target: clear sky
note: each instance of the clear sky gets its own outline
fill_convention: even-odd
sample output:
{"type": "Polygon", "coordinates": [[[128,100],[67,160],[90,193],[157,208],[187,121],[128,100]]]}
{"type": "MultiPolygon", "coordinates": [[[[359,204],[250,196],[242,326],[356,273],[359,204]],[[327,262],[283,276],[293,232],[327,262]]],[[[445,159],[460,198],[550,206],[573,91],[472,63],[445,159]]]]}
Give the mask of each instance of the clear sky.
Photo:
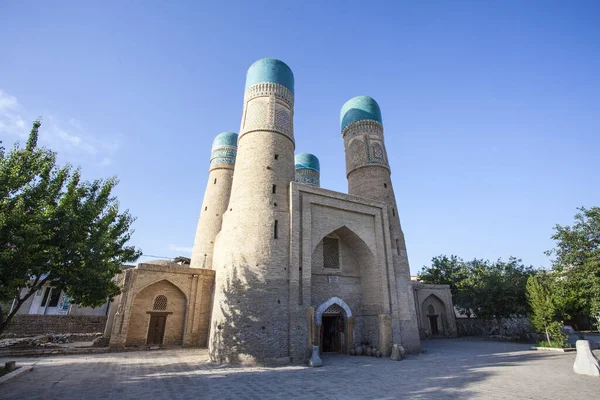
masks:
{"type": "Polygon", "coordinates": [[[346,192],[343,142],[339,130],[339,111],[345,100],[358,95],[372,95],[381,105],[395,191],[413,274],[438,254],[456,254],[466,259],[516,256],[537,267],[550,266],[544,251],[554,246],[550,238],[554,224],[570,224],[578,206],[600,206],[600,2],[596,1],[283,1],[95,1],[4,1],[0,1],[0,138],[6,146],[26,136],[33,118],[43,114],[42,142],[59,152],[61,161],[80,166],[86,179],[118,175],[121,181],[116,191],[122,206],[138,217],[132,242],[146,254],[171,257],[190,254],[207,177],[211,141],[220,131],[239,131],[246,69],[263,56],[283,59],[293,70],[296,82],[295,135],[297,152],[312,152],[321,159],[321,187],[346,192]]]}

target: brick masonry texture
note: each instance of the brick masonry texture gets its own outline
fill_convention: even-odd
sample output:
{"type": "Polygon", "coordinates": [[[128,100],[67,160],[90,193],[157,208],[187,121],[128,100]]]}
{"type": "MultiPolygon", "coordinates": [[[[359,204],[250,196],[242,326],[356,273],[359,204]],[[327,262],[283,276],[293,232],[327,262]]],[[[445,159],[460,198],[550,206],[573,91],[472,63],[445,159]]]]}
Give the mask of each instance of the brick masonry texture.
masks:
{"type": "Polygon", "coordinates": [[[111,347],[146,345],[150,317],[156,296],[163,295],[167,297],[167,313],[164,340],[164,345],[206,346],[208,334],[208,323],[210,316],[214,270],[188,268],[171,263],[160,265],[147,263],[126,271],[122,280],[123,293],[111,306],[114,313],[109,316],[106,332],[111,334],[110,343],[111,347]]]}
{"type": "Polygon", "coordinates": [[[401,227],[393,186],[391,181],[390,172],[384,141],[383,126],[377,121],[364,120],[351,123],[345,127],[342,133],[344,141],[349,194],[385,203],[392,255],[394,275],[398,308],[394,310],[397,314],[392,316],[393,334],[393,342],[400,343],[409,352],[419,352],[419,334],[414,296],[410,283],[410,271],[404,237],[401,227]]]}
{"type": "Polygon", "coordinates": [[[185,349],[166,351],[145,351],[97,355],[49,357],[18,360],[24,364],[35,364],[32,371],[2,385],[0,391],[2,400],[40,399],[85,400],[108,399],[261,399],[465,399],[595,399],[598,394],[598,379],[573,373],[574,353],[531,352],[528,345],[475,340],[442,339],[422,341],[424,353],[397,362],[382,358],[323,355],[324,366],[320,368],[309,368],[304,365],[290,365],[282,367],[223,367],[208,363],[207,350],[185,349]]]}
{"type": "Polygon", "coordinates": [[[223,217],[222,229],[217,238],[215,246],[214,264],[216,273],[215,294],[210,331],[209,349],[212,359],[219,362],[289,361],[289,311],[287,306],[289,301],[288,275],[290,232],[289,184],[295,177],[292,115],[293,111],[293,95],[283,86],[274,83],[254,85],[248,88],[246,93],[229,206],[223,217]]]}
{"type": "Polygon", "coordinates": [[[5,333],[18,334],[23,334],[27,335],[32,334],[57,333],[94,333],[103,332],[107,318],[106,316],[86,316],[54,315],[36,315],[17,314],[13,318],[5,333]]]}

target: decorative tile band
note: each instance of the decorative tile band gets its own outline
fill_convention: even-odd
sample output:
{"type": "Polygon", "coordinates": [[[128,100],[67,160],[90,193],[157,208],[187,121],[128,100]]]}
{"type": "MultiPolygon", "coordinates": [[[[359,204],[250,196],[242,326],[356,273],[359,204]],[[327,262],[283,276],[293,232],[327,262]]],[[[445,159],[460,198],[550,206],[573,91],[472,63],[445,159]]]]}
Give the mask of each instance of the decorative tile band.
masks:
{"type": "Polygon", "coordinates": [[[301,168],[303,169],[296,169],[295,174],[295,182],[304,184],[317,187],[320,187],[320,173],[313,169],[305,168],[307,169],[301,168]]]}
{"type": "Polygon", "coordinates": [[[236,156],[237,150],[237,146],[223,146],[214,148],[211,153],[210,166],[211,169],[218,167],[225,168],[233,168],[235,163],[236,156]]]}

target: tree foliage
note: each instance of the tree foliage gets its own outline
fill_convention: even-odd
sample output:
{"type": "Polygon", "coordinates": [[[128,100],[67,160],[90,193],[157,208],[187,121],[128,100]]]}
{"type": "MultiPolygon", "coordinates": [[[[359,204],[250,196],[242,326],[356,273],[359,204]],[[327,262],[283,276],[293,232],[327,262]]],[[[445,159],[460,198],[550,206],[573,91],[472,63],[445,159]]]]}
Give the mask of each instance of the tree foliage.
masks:
{"type": "Polygon", "coordinates": [[[597,317],[600,313],[600,207],[593,207],[589,208],[581,207],[574,218],[575,222],[572,226],[566,226],[556,225],[552,239],[556,241],[556,248],[545,253],[552,257],[553,270],[556,276],[555,298],[557,306],[561,313],[568,317],[575,315],[582,315],[588,317],[597,317]]]}
{"type": "Polygon", "coordinates": [[[57,165],[55,152],[38,146],[38,129],[42,123],[36,120],[25,147],[21,149],[17,143],[10,152],[0,152],[0,303],[9,303],[15,299],[13,310],[8,314],[0,308],[0,334],[23,303],[47,282],[68,294],[74,303],[86,306],[98,306],[119,293],[119,289],[113,279],[124,263],[135,261],[142,253],[127,244],[133,232],[130,228],[134,220],[128,211],[120,212],[118,201],[111,193],[117,183],[116,177],[89,182],[82,181],[80,171],[69,166],[61,167],[57,165]]]}
{"type": "Polygon", "coordinates": [[[508,261],[498,260],[494,262],[478,259],[466,262],[454,255],[449,257],[442,255],[432,259],[432,266],[423,268],[418,276],[423,283],[444,284],[450,285],[454,304],[461,312],[469,316],[473,313],[481,318],[488,319],[494,318],[498,319],[525,314],[528,308],[525,292],[527,278],[535,273],[534,268],[523,265],[520,259],[510,257],[508,261]]]}
{"type": "Polygon", "coordinates": [[[556,308],[551,289],[551,281],[540,274],[540,276],[529,276],[527,283],[527,299],[531,308],[530,321],[537,331],[545,334],[548,342],[551,342],[549,331],[550,325],[555,319],[556,308]]]}

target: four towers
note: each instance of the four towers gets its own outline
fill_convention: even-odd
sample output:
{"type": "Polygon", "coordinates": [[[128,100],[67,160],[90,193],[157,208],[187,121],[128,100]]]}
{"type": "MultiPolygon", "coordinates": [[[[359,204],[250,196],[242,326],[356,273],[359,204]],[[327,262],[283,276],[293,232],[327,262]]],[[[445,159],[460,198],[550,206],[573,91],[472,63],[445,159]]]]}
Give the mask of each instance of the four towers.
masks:
{"type": "MultiPolygon", "coordinates": [[[[281,61],[267,57],[256,62],[247,71],[240,135],[228,131],[217,136],[213,144],[209,176],[192,255],[191,268],[214,269],[216,273],[213,308],[210,329],[209,350],[212,360],[219,363],[267,361],[289,361],[290,300],[289,280],[290,254],[290,181],[319,188],[320,184],[320,169],[317,157],[307,153],[294,154],[295,147],[293,126],[294,104],[294,77],[290,68],[281,61]]],[[[418,351],[419,341],[406,249],[398,215],[384,142],[381,112],[375,99],[360,95],[344,104],[341,114],[341,129],[344,142],[349,194],[384,203],[387,207],[396,289],[401,304],[410,305],[394,311],[393,341],[404,345],[408,351],[418,351]]]]}

